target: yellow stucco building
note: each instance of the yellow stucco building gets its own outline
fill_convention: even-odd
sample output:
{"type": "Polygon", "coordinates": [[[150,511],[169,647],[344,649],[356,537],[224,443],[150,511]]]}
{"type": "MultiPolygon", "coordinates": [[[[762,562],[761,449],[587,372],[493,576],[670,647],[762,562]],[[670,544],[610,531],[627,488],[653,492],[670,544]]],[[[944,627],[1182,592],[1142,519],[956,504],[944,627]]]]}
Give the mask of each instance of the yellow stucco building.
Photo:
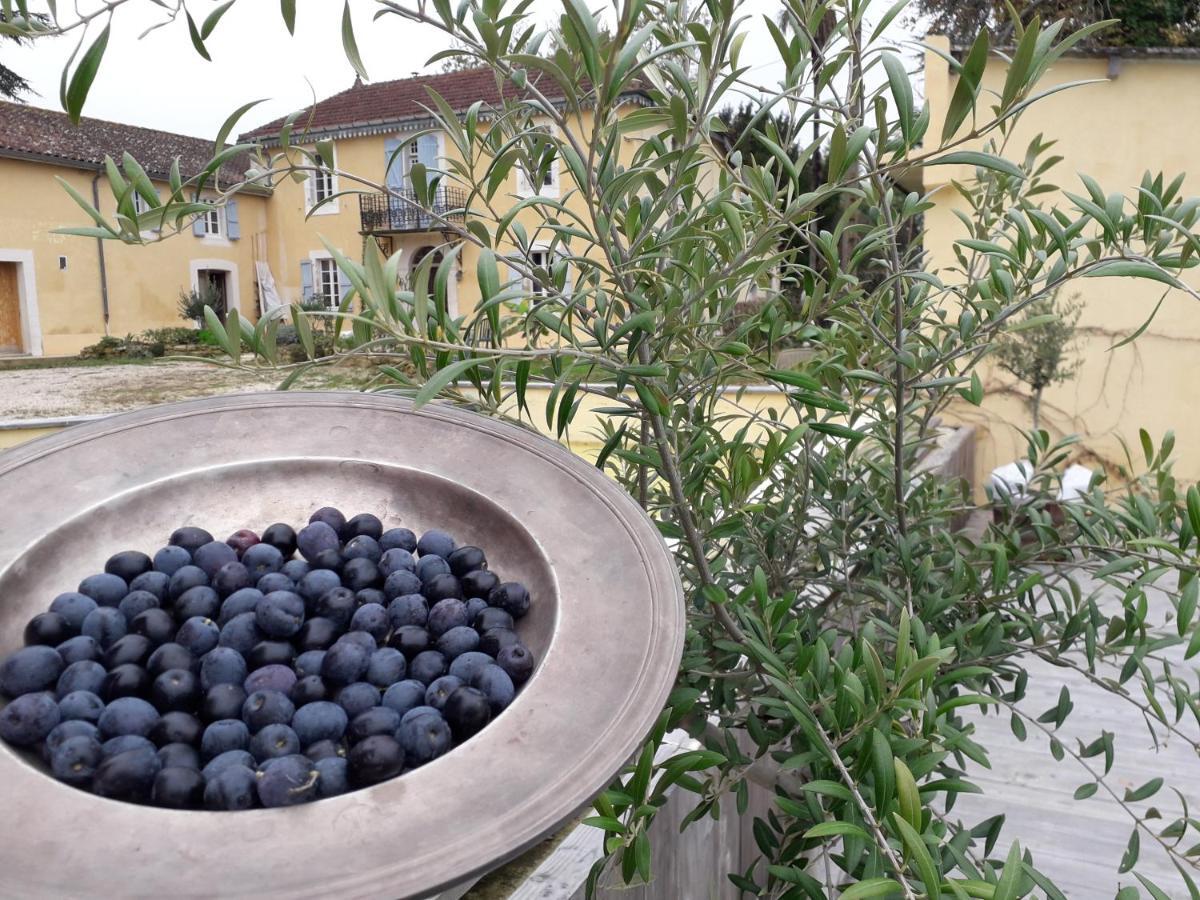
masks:
{"type": "MultiPolygon", "coordinates": [[[[1176,474],[1188,481],[1200,480],[1200,417],[1194,412],[1200,393],[1194,374],[1200,359],[1200,306],[1179,291],[1170,291],[1152,324],[1134,343],[1110,352],[1109,347],[1141,325],[1158,301],[1163,286],[1128,278],[1084,279],[1068,292],[1082,304],[1077,347],[1080,368],[1075,379],[1046,389],[1041,424],[1056,438],[1068,433],[1081,434],[1080,461],[1095,467],[1124,463],[1122,439],[1129,445],[1136,465],[1140,463],[1138,428],[1145,428],[1157,443],[1172,428],[1177,436],[1176,474]]],[[[1052,152],[1064,158],[1047,176],[1064,191],[1087,195],[1076,173],[1091,175],[1107,193],[1135,194],[1144,172],[1163,173],[1167,179],[1195,169],[1200,133],[1200,50],[1140,50],[1124,48],[1073,53],[1058,60],[1038,86],[1039,91],[1070,82],[1097,80],[1042,99],[1022,115],[1008,142],[1007,156],[1019,162],[1035,135],[1056,142],[1052,152]]],[[[1024,454],[1024,442],[1018,429],[1030,427],[1027,393],[1006,373],[992,366],[984,372],[986,396],[982,409],[958,405],[954,416],[978,425],[977,477],[1024,454]]],[[[935,205],[926,215],[926,249],[935,268],[953,266],[952,242],[968,235],[954,213],[967,207],[950,183],[974,177],[965,166],[936,166],[924,171],[924,186],[935,205]]],[[[957,80],[945,58],[927,51],[924,71],[925,93],[931,107],[930,135],[938,135],[957,80]]],[[[981,106],[1001,90],[1007,70],[1005,61],[994,54],[989,60],[981,88],[981,106]]],[[[1047,207],[1072,203],[1060,193],[1039,197],[1047,207]]],[[[934,37],[929,42],[944,53],[952,50],[945,38],[934,37]]],[[[1195,179],[1187,179],[1182,189],[1187,196],[1200,190],[1195,179]]],[[[1185,280],[1200,287],[1195,270],[1185,280]]]]}
{"type": "MultiPolygon", "coordinates": [[[[349,288],[323,241],[353,259],[362,259],[365,241],[374,239],[385,253],[400,252],[404,276],[426,255],[441,251],[454,236],[437,222],[438,215],[461,221],[465,194],[452,187],[440,188],[426,215],[413,202],[407,174],[413,162],[444,169],[456,151],[441,133],[412,137],[432,127],[427,88],[432,87],[457,111],[496,95],[495,78],[485,69],[354,86],[314,105],[300,117],[309,147],[322,140],[333,143],[334,167],[388,187],[391,195],[355,184],[342,184],[335,173],[321,173],[301,183],[284,177],[268,188],[246,188],[226,208],[198,218],[188,232],[146,247],[52,233],[58,227],[91,223],[55,178],[60,176],[87,199],[98,198],[100,211],[111,216],[114,201],[103,171],[104,156],[130,151],[161,188],[176,156],[185,177],[199,169],[212,153],[212,144],[198,139],[86,118],[76,127],[61,113],[14,104],[0,104],[0,264],[0,353],[70,355],[106,334],[118,336],[181,323],[177,309],[179,293],[211,282],[225,295],[226,305],[253,321],[274,297],[286,303],[320,299],[334,306],[349,288]],[[319,201],[347,190],[361,191],[323,204],[319,201]]],[[[452,314],[471,310],[479,298],[475,248],[468,244],[459,253],[447,294],[452,314]]],[[[496,197],[500,213],[536,191],[518,168],[496,197]]],[[[267,153],[278,151],[282,119],[241,135],[240,140],[262,143],[267,153]]],[[[556,163],[536,192],[550,196],[566,196],[556,163]]],[[[535,234],[530,262],[540,266],[550,262],[535,234]]],[[[224,173],[225,184],[242,179],[248,161],[224,173]]],[[[632,93],[623,99],[632,108],[641,98],[632,93]]],[[[537,218],[525,214],[531,233],[537,218]]]]}
{"type": "MultiPolygon", "coordinates": [[[[91,224],[58,178],[111,217],[116,203],[102,170],[105,154],[118,158],[127,149],[140,160],[160,193],[165,187],[172,160],[178,157],[183,173],[197,172],[213,151],[211,142],[164,132],[90,119],[72,126],[65,114],[12,103],[0,103],[0,308],[0,354],[69,355],[107,335],[122,336],[152,328],[181,325],[177,307],[180,293],[209,283],[223,294],[228,306],[252,316],[255,306],[253,235],[266,227],[268,191],[250,189],[240,192],[230,206],[193,223],[192,232],[145,248],[53,232],[62,226],[91,224]]],[[[225,179],[238,178],[238,172],[224,172],[225,179]]]]}
{"type": "MultiPolygon", "coordinates": [[[[282,300],[288,303],[315,296],[332,300],[348,290],[321,238],[351,259],[361,259],[365,240],[375,240],[385,255],[401,251],[401,277],[407,277],[427,254],[443,252],[457,238],[439,225],[439,216],[460,224],[467,193],[447,178],[428,207],[436,216],[423,213],[408,181],[410,167],[418,161],[431,169],[449,170],[453,161],[462,162],[458,150],[443,132],[425,133],[437,125],[428,112],[432,88],[460,115],[481,99],[480,129],[489,127],[488,105],[498,101],[495,75],[488,69],[473,70],[355,86],[313,105],[296,120],[291,141],[302,126],[309,147],[326,140],[333,145],[334,167],[388,189],[386,194],[361,183],[341,184],[336,176],[315,176],[302,183],[286,179],[275,184],[267,209],[267,242],[270,265],[282,300]],[[360,191],[357,196],[341,196],[324,206],[317,202],[346,190],[360,191]]],[[[522,200],[535,194],[564,199],[567,207],[580,212],[583,201],[555,161],[536,191],[520,167],[513,168],[491,206],[501,216],[522,200]]],[[[476,275],[478,247],[462,243],[447,292],[451,315],[469,312],[481,298],[476,275]]],[[[536,234],[541,218],[533,211],[518,213],[517,220],[531,236],[530,264],[550,268],[549,241],[536,234]]],[[[261,143],[266,153],[278,152],[282,119],[240,135],[240,140],[261,143]]],[[[624,109],[632,109],[644,99],[638,93],[623,96],[624,109]]],[[[627,135],[621,156],[631,157],[637,134],[627,135]]],[[[590,128],[589,121],[572,123],[584,135],[590,128]]],[[[495,248],[503,256],[516,248],[502,246],[495,248]]],[[[486,175],[481,161],[475,175],[482,180],[486,175]]]]}

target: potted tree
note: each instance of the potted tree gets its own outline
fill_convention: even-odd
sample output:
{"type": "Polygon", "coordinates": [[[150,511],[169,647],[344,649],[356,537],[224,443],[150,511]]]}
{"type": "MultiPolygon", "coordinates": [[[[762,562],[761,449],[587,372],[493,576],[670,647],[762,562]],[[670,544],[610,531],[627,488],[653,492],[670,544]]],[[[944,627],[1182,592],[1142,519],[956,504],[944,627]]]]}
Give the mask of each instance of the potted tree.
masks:
{"type": "Polygon", "coordinates": [[[1061,302],[1057,293],[1028,306],[1010,330],[1003,334],[997,345],[997,361],[1000,367],[1028,386],[1032,427],[1036,432],[1041,426],[1041,409],[1045,390],[1053,385],[1067,382],[1074,378],[1080,368],[1080,361],[1075,355],[1075,335],[1083,306],[1075,296],[1061,302]]]}

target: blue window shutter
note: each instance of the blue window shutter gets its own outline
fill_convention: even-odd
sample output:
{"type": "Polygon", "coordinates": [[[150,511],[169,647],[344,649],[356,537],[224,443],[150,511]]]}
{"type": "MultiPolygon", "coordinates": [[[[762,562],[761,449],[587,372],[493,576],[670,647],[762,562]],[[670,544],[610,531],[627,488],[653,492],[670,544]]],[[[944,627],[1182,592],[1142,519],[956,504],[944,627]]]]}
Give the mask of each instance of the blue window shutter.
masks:
{"type": "Polygon", "coordinates": [[[403,142],[398,138],[387,138],[385,142],[386,185],[390,191],[402,191],[405,186],[405,177],[403,161],[403,154],[398,152],[403,142]]]}
{"type": "Polygon", "coordinates": [[[339,299],[344,299],[351,289],[351,283],[346,274],[341,268],[338,269],[339,289],[339,299]]]}
{"type": "Polygon", "coordinates": [[[421,135],[417,140],[418,150],[418,160],[429,170],[438,170],[438,136],[434,134],[421,135]]]}
{"type": "Polygon", "coordinates": [[[306,260],[300,262],[301,276],[301,300],[307,300],[313,296],[313,266],[311,261],[306,260]]]}
{"type": "Polygon", "coordinates": [[[240,226],[238,214],[238,204],[237,200],[230,200],[226,207],[226,216],[227,234],[230,239],[236,239],[240,238],[240,226]]]}
{"type": "Polygon", "coordinates": [[[198,215],[193,220],[193,234],[198,237],[202,237],[206,234],[205,227],[204,215],[198,215]]]}

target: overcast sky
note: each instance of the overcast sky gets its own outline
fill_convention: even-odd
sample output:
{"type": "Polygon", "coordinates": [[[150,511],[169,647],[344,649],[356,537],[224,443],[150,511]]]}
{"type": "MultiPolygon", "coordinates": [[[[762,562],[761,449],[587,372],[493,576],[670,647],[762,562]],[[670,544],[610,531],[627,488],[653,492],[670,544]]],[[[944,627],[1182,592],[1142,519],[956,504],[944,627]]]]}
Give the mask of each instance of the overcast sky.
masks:
{"type": "MultiPolygon", "coordinates": [[[[107,53],[85,106],[85,115],[211,138],[231,111],[251,99],[267,98],[239,123],[239,131],[278,117],[351,86],[355,74],[343,55],[340,38],[341,3],[330,0],[299,2],[296,36],[287,35],[276,0],[241,0],[226,15],[206,43],[213,61],[207,63],[193,50],[183,18],[139,40],[139,34],[162,18],[162,11],[147,0],[133,0],[118,11],[107,53]]],[[[376,4],[362,0],[354,4],[356,33],[363,58],[372,81],[395,79],[430,70],[425,62],[448,43],[439,33],[390,15],[371,23],[376,4]]],[[[0,60],[26,78],[38,94],[27,99],[31,104],[59,110],[58,94],[61,71],[74,46],[68,38],[42,39],[27,47],[0,46],[0,60]]],[[[755,19],[741,57],[745,62],[777,56],[760,17],[778,10],[778,0],[741,0],[738,11],[755,19]]],[[[561,0],[535,0],[534,9],[548,23],[561,9],[561,0]]],[[[769,66],[758,66],[754,78],[773,83],[781,74],[769,66]]],[[[198,21],[217,3],[193,1],[190,5],[198,21]]]]}

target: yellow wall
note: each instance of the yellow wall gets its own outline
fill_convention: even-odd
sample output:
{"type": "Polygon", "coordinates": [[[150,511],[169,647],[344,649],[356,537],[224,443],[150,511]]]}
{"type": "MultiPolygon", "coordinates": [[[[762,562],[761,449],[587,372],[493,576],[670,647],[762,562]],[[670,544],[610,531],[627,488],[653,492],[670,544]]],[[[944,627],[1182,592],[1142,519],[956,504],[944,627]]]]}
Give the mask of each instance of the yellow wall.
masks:
{"type": "MultiPolygon", "coordinates": [[[[240,239],[196,237],[189,231],[150,246],[128,246],[108,240],[104,244],[110,316],[107,324],[103,318],[97,243],[94,239],[53,234],[55,227],[90,223],[55,179],[61,176],[86,198],[92,199],[93,172],[43,162],[0,158],[0,262],[32,257],[33,291],[40,342],[33,336],[25,351],[37,355],[69,355],[107,335],[122,336],[152,328],[181,325],[176,307],[180,291],[192,288],[197,267],[234,267],[239,311],[249,318],[255,318],[255,245],[270,267],[283,301],[301,301],[301,263],[327,255],[322,236],[351,259],[362,260],[364,248],[357,195],[340,196],[336,207],[308,217],[304,184],[282,178],[270,196],[239,194],[240,239]],[[66,269],[60,268],[59,256],[66,256],[66,269]]],[[[411,131],[343,138],[335,141],[336,167],[382,183],[384,179],[386,139],[410,136],[411,131]]],[[[458,272],[450,287],[452,311],[469,313],[480,297],[476,274],[477,250],[467,244],[459,255],[458,272]]],[[[419,249],[443,244],[447,238],[438,231],[392,235],[392,249],[403,249],[402,270],[405,274],[419,249]]],[[[514,171],[494,203],[502,211],[517,200],[518,174],[514,171]]],[[[105,179],[100,180],[100,211],[110,215],[115,203],[105,179]]],[[[537,224],[536,213],[526,212],[518,218],[532,234],[537,224]]],[[[571,188],[565,170],[559,176],[559,192],[565,196],[571,188]]],[[[621,156],[626,159],[634,150],[634,138],[627,136],[621,156]]],[[[361,186],[343,181],[336,190],[353,190],[361,186]]],[[[566,202],[577,209],[583,202],[577,195],[566,202]]],[[[443,140],[444,155],[452,155],[455,149],[443,140]]]]}
{"type": "Polygon", "coordinates": [[[52,425],[43,427],[32,426],[15,429],[0,430],[0,451],[7,448],[16,446],[29,441],[56,433],[64,427],[60,425],[52,425]]]}
{"type": "MultiPolygon", "coordinates": [[[[722,422],[721,428],[728,435],[741,427],[748,415],[767,417],[771,415],[788,427],[798,424],[799,419],[786,394],[776,389],[755,387],[739,396],[735,390],[728,391],[718,403],[718,414],[722,422]]],[[[605,417],[595,411],[613,403],[605,398],[588,395],[581,399],[579,410],[571,427],[561,438],[561,442],[583,457],[594,460],[603,444],[601,424],[605,417]]],[[[0,451],[57,432],[66,426],[58,424],[44,425],[33,423],[22,423],[22,427],[0,429],[0,451]]],[[[533,416],[526,420],[548,437],[558,437],[538,411],[544,409],[551,388],[543,385],[529,385],[527,401],[533,416]]],[[[503,408],[507,415],[518,418],[519,412],[514,398],[503,408]]]]}
{"type": "MultiPolygon", "coordinates": [[[[301,299],[301,262],[326,255],[322,237],[353,260],[362,260],[363,250],[358,196],[339,196],[336,212],[322,209],[306,219],[307,206],[305,185],[288,178],[277,183],[268,204],[268,245],[272,272],[284,302],[295,302],[301,299]]],[[[405,139],[416,132],[395,131],[333,140],[336,167],[378,184],[385,180],[386,143],[389,138],[405,139]]],[[[476,270],[479,252],[473,244],[465,244],[458,256],[458,276],[450,284],[451,307],[461,314],[469,313],[480,300],[476,270]]],[[[392,250],[402,249],[401,273],[409,272],[409,262],[421,248],[442,245],[447,239],[440,231],[427,231],[392,235],[392,250]]],[[[502,213],[518,201],[518,176],[515,169],[495,199],[494,207],[502,213]]],[[[549,243],[550,234],[533,235],[540,218],[533,210],[520,213],[516,220],[526,227],[535,244],[549,243]]],[[[565,198],[574,186],[564,167],[559,168],[559,194],[565,198]]],[[[620,155],[625,163],[635,150],[636,135],[627,136],[620,155]]],[[[443,138],[443,159],[460,158],[452,144],[443,138]]],[[[577,195],[566,198],[567,208],[582,212],[583,200],[577,195]]],[[[335,186],[336,190],[371,190],[360,184],[343,181],[335,186]]],[[[585,117],[578,133],[587,133],[591,122],[585,117]]],[[[479,165],[475,174],[481,181],[485,176],[485,167],[479,165]]],[[[512,252],[512,246],[501,246],[500,253],[512,252]]],[[[449,187],[458,187],[449,177],[444,183],[449,187]]]]}
{"type": "MultiPolygon", "coordinates": [[[[276,183],[267,205],[267,235],[268,255],[276,284],[283,302],[301,302],[301,263],[329,255],[322,238],[352,260],[362,260],[364,247],[358,197],[352,194],[338,197],[336,206],[324,206],[307,218],[306,185],[284,177],[276,183]]],[[[399,133],[346,138],[334,141],[336,167],[373,181],[382,182],[384,178],[385,142],[389,137],[406,135],[399,133]]],[[[441,245],[445,239],[440,232],[417,232],[394,235],[393,249],[403,249],[402,271],[408,271],[408,261],[423,247],[441,245]]],[[[334,186],[337,191],[370,189],[344,180],[334,186]]],[[[464,280],[469,273],[474,284],[473,257],[468,266],[464,258],[464,280]]],[[[460,281],[451,292],[463,293],[460,281]]],[[[479,297],[476,288],[468,296],[479,297]]]]}
{"type": "MultiPolygon", "coordinates": [[[[52,233],[57,227],[91,224],[55,178],[60,176],[87,199],[91,199],[94,173],[40,162],[0,158],[0,259],[32,253],[37,318],[40,324],[41,346],[24,348],[35,355],[70,355],[107,334],[122,336],[152,328],[183,325],[176,308],[180,292],[192,288],[193,269],[211,260],[214,267],[235,266],[240,311],[253,319],[255,311],[253,235],[266,229],[266,196],[241,194],[237,201],[242,238],[198,238],[189,231],[148,247],[128,246],[111,240],[104,243],[110,315],[107,329],[103,318],[97,240],[52,233]],[[66,269],[60,267],[60,257],[66,257],[66,269]]],[[[104,178],[99,185],[102,212],[110,216],[115,202],[104,178]]]]}
{"type": "MultiPolygon", "coordinates": [[[[1188,481],[1200,480],[1200,417],[1195,413],[1200,394],[1194,373],[1200,360],[1200,306],[1177,291],[1167,298],[1150,328],[1133,344],[1109,353],[1109,346],[1139,326],[1159,299],[1160,287],[1133,279],[1104,278],[1083,280],[1067,292],[1084,303],[1077,353],[1083,365],[1075,380],[1047,389],[1043,404],[1043,424],[1055,437],[1074,432],[1084,437],[1078,454],[1085,463],[1122,463],[1125,457],[1119,441],[1125,439],[1139,460],[1137,429],[1144,427],[1157,441],[1172,428],[1178,437],[1176,473],[1188,481]]],[[[1083,172],[1097,179],[1106,193],[1134,194],[1144,171],[1163,172],[1167,180],[1195,168],[1200,132],[1200,60],[1119,59],[1117,78],[1108,79],[1108,59],[1074,57],[1059,59],[1036,89],[1091,78],[1102,82],[1070,89],[1038,102],[1023,115],[1011,137],[1006,155],[1018,161],[1037,134],[1058,142],[1052,151],[1065,157],[1050,173],[1050,181],[1068,191],[1087,194],[1075,173],[1083,172]]],[[[1030,426],[1025,390],[1006,374],[993,368],[986,371],[987,396],[982,410],[958,405],[953,415],[979,425],[977,460],[978,475],[1023,455],[1024,443],[1017,429],[1030,426]]],[[[936,204],[926,215],[926,244],[935,267],[953,266],[952,241],[967,236],[953,212],[967,208],[948,183],[973,177],[967,167],[942,166],[925,169],[925,187],[936,204]]],[[[938,135],[955,81],[944,59],[927,52],[924,79],[932,113],[929,135],[938,135]]],[[[992,56],[986,70],[981,105],[1003,85],[1005,61],[992,56]]],[[[1038,198],[1048,207],[1061,202],[1071,216],[1070,201],[1054,193],[1038,198]]],[[[1184,195],[1200,192],[1194,177],[1183,184],[1184,195]]],[[[1200,275],[1191,274],[1188,283],[1200,287],[1200,275]]],[[[943,50],[949,49],[943,38],[933,38],[943,50]]]]}

